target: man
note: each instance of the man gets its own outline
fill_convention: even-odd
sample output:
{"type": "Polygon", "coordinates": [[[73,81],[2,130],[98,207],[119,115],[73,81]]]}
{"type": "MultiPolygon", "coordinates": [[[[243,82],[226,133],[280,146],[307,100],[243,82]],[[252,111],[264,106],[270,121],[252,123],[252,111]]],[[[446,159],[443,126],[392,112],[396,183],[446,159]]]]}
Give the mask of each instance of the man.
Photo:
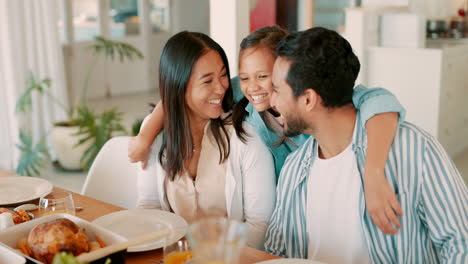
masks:
{"type": "Polygon", "coordinates": [[[279,177],[276,207],[267,230],[265,246],[268,252],[285,257],[306,258],[332,263],[468,263],[468,191],[459,173],[442,147],[433,137],[414,125],[406,122],[399,127],[390,151],[385,170],[385,175],[397,195],[404,213],[400,220],[401,227],[396,235],[385,235],[373,223],[365,207],[362,180],[366,151],[366,137],[365,128],[359,125],[358,116],[351,100],[354,83],[359,72],[360,64],[349,43],[336,32],[322,28],[315,28],[292,34],[279,44],[273,72],[274,91],[270,101],[283,118],[285,133],[290,137],[304,132],[313,136],[302,146],[288,157],[279,177]]]}

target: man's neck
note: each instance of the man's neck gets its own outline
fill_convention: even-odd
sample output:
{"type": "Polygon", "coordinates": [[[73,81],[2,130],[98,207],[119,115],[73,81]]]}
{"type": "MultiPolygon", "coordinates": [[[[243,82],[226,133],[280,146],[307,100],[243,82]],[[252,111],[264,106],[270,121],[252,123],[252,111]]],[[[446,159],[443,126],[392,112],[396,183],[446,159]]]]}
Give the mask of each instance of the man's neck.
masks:
{"type": "Polygon", "coordinates": [[[315,118],[314,117],[313,126],[305,132],[312,135],[313,135],[319,145],[319,157],[325,159],[331,158],[341,153],[348,147],[352,140],[356,119],[356,109],[351,105],[346,106],[334,109],[330,109],[319,117],[315,118]]]}

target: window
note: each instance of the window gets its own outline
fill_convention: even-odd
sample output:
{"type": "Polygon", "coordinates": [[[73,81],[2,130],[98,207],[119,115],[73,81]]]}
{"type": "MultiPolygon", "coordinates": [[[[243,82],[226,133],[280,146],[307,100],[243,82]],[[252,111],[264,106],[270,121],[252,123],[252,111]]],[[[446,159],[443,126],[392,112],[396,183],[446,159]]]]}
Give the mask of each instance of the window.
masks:
{"type": "Polygon", "coordinates": [[[67,43],[67,23],[73,25],[74,42],[79,42],[93,40],[96,36],[101,35],[113,38],[122,38],[126,36],[134,36],[140,34],[140,29],[141,19],[140,14],[142,11],[147,12],[147,16],[153,33],[170,30],[170,0],[145,0],[146,6],[140,11],[139,0],[108,0],[104,1],[98,0],[60,0],[60,15],[58,23],[59,32],[62,43],[67,43]]]}
{"type": "Polygon", "coordinates": [[[58,32],[61,43],[65,43],[67,42],[65,32],[65,16],[64,12],[65,8],[64,5],[64,1],[59,1],[59,8],[58,13],[59,19],[57,23],[58,27],[58,32]]]}
{"type": "Polygon", "coordinates": [[[153,32],[168,31],[170,26],[169,0],[151,0],[150,3],[150,21],[152,29],[153,32]]]}
{"type": "Polygon", "coordinates": [[[340,0],[334,1],[320,0],[316,0],[315,3],[314,26],[319,26],[334,30],[339,30],[341,25],[343,25],[345,21],[345,9],[351,5],[352,0],[340,0]]]}
{"type": "Polygon", "coordinates": [[[135,35],[139,34],[139,26],[140,22],[138,12],[138,0],[111,0],[110,3],[110,27],[109,25],[110,36],[116,38],[123,37],[127,35],[135,35]]]}
{"type": "Polygon", "coordinates": [[[93,40],[95,36],[99,35],[98,10],[98,0],[73,0],[73,17],[74,33],[74,37],[75,41],[93,40]]]}

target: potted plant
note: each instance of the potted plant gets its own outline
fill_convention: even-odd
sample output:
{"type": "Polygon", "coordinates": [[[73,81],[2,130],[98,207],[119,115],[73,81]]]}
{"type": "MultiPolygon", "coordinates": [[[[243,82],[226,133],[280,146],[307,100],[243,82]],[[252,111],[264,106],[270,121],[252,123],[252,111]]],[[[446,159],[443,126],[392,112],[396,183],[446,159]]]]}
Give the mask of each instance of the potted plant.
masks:
{"type": "MultiPolygon", "coordinates": [[[[91,165],[95,157],[104,143],[116,133],[125,133],[125,130],[121,123],[123,114],[115,108],[109,109],[99,114],[92,111],[86,104],[86,94],[89,84],[89,80],[94,68],[95,63],[101,55],[107,60],[112,61],[117,57],[121,63],[127,60],[140,59],[144,58],[141,52],[132,46],[126,43],[111,40],[100,37],[96,37],[96,43],[91,46],[95,54],[95,61],[89,69],[86,78],[80,99],[77,104],[68,108],[56,98],[49,91],[51,80],[47,78],[38,81],[31,73],[27,90],[23,93],[17,103],[17,112],[24,112],[31,107],[31,99],[32,93],[36,92],[42,95],[47,96],[67,113],[68,120],[56,123],[52,131],[52,147],[58,161],[62,167],[69,170],[80,169],[88,169],[91,165]]],[[[34,146],[31,139],[26,132],[21,131],[20,136],[21,143],[18,146],[22,153],[17,172],[26,175],[37,174],[47,155],[45,144],[41,141],[34,146]]]]}

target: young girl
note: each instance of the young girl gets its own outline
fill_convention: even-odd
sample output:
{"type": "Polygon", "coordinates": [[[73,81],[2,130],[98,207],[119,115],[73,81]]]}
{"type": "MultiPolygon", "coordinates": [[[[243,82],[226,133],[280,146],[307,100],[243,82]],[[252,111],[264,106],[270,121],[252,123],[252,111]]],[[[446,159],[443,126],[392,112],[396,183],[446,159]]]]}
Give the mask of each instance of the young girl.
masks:
{"type": "MultiPolygon", "coordinates": [[[[276,46],[288,33],[277,26],[261,28],[252,33],[241,42],[241,48],[239,58],[239,77],[232,80],[234,91],[234,97],[239,100],[233,112],[233,119],[237,130],[242,131],[242,127],[236,124],[245,119],[255,130],[268,147],[274,158],[276,175],[278,176],[288,154],[295,150],[299,146],[308,139],[308,135],[302,135],[292,138],[285,138],[282,133],[282,125],[275,119],[276,112],[271,108],[269,99],[272,89],[271,74],[276,57],[275,52],[276,46]]],[[[364,121],[368,132],[368,153],[365,168],[365,181],[366,205],[376,225],[384,232],[388,234],[397,233],[391,222],[396,228],[400,225],[396,215],[402,215],[400,206],[383,173],[386,160],[398,123],[398,112],[402,120],[404,116],[404,110],[393,95],[384,89],[367,89],[361,86],[356,86],[353,98],[354,103],[364,121]]],[[[149,147],[162,127],[162,107],[160,103],[149,117],[148,123],[133,140],[129,146],[129,157],[132,162],[145,161],[149,147]]]]}
{"type": "Polygon", "coordinates": [[[190,222],[203,217],[228,217],[246,222],[249,235],[247,245],[262,249],[264,236],[275,202],[275,177],[273,160],[268,149],[253,129],[247,123],[235,125],[243,130],[235,130],[229,113],[233,103],[227,58],[222,48],[205,34],[190,32],[181,32],[170,38],[166,44],[161,55],[159,73],[159,83],[162,105],[164,128],[152,145],[148,158],[148,167],[138,173],[138,207],[155,208],[174,212],[190,222]]]}

